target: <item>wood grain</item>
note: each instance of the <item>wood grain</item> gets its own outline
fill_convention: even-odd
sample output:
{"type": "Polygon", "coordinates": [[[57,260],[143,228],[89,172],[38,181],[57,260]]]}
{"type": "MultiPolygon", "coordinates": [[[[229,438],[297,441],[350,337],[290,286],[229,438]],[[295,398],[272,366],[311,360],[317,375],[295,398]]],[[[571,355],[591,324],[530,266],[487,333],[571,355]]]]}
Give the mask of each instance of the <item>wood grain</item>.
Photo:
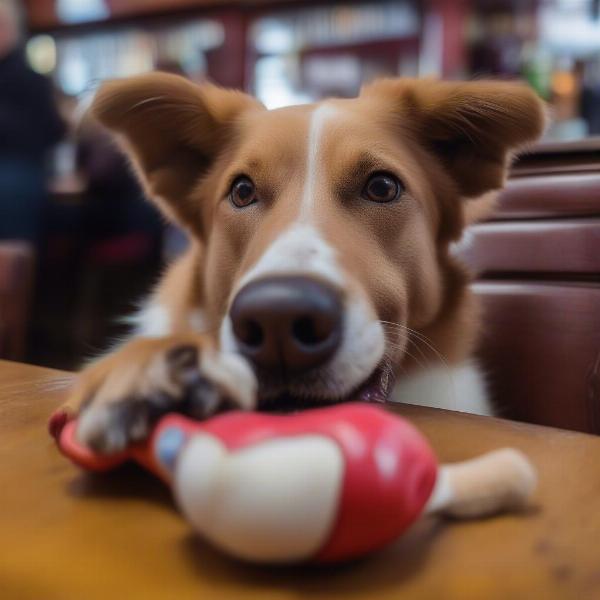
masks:
{"type": "Polygon", "coordinates": [[[0,554],[0,588],[2,597],[34,600],[116,598],[296,599],[302,596],[382,599],[395,598],[493,599],[522,598],[600,598],[600,512],[597,505],[600,492],[600,439],[576,433],[406,406],[398,410],[416,422],[444,461],[460,460],[508,444],[525,450],[540,470],[540,488],[535,507],[526,514],[504,516],[480,522],[460,523],[421,522],[401,542],[371,558],[339,567],[257,568],[227,559],[195,538],[175,510],[167,490],[153,478],[133,468],[100,477],[83,474],[58,454],[46,431],[47,416],[59,405],[63,392],[56,389],[68,376],[63,373],[0,361],[0,456],[0,529],[3,533],[0,554]]]}

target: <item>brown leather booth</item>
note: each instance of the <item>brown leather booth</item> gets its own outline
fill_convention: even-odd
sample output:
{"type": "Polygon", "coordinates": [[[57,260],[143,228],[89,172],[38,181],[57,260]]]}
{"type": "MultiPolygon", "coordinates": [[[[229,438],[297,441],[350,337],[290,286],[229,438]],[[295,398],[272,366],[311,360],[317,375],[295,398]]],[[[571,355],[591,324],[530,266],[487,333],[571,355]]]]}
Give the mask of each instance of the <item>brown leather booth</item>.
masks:
{"type": "Polygon", "coordinates": [[[600,434],[600,139],[589,139],[584,142],[541,146],[517,162],[492,218],[469,229],[461,254],[479,275],[473,288],[484,302],[484,330],[479,354],[495,401],[504,417],[600,434]]]}

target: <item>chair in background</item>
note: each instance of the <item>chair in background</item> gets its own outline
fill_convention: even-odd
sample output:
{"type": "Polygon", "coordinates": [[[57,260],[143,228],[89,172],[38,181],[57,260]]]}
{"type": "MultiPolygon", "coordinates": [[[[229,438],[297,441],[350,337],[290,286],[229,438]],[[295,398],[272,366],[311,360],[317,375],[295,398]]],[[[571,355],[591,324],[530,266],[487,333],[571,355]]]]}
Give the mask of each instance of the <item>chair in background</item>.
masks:
{"type": "Polygon", "coordinates": [[[34,253],[32,246],[26,242],[12,241],[0,242],[0,359],[22,360],[25,354],[30,305],[33,281],[34,253]]]}

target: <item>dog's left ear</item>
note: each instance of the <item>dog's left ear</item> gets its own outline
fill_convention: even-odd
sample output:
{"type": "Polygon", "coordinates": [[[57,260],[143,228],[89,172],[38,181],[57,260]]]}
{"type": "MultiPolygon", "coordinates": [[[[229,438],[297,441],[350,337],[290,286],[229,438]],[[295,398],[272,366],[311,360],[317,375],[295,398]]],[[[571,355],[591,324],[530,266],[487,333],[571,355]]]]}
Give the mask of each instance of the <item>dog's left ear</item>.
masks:
{"type": "Polygon", "coordinates": [[[529,87],[522,83],[495,81],[449,82],[429,80],[397,79],[377,81],[363,89],[361,95],[375,97],[388,102],[390,113],[398,115],[398,124],[412,132],[439,157],[456,183],[460,194],[465,197],[476,197],[503,185],[509,161],[517,150],[539,138],[545,127],[545,105],[529,87]]]}
{"type": "Polygon", "coordinates": [[[200,230],[199,209],[189,197],[190,192],[233,134],[234,124],[243,112],[265,109],[260,103],[244,93],[220,88],[210,84],[196,85],[182,77],[165,73],[150,73],[126,79],[109,81],[100,86],[90,110],[97,120],[120,137],[125,150],[132,160],[138,175],[148,194],[166,214],[182,224],[200,230]]]}

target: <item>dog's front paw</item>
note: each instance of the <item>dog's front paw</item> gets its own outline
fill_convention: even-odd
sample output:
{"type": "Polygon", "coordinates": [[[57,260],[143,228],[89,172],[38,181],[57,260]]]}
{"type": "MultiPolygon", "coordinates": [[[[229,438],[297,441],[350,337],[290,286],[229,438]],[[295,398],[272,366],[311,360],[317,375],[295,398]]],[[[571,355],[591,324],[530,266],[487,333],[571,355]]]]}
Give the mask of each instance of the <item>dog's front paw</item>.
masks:
{"type": "Polygon", "coordinates": [[[78,383],[68,404],[79,410],[79,415],[76,434],[80,442],[97,452],[108,454],[120,451],[132,443],[144,440],[159,417],[168,412],[177,411],[198,419],[204,419],[229,408],[251,409],[255,406],[256,383],[253,373],[244,360],[236,355],[219,353],[203,344],[202,338],[138,339],[89,367],[80,374],[78,383]]]}

